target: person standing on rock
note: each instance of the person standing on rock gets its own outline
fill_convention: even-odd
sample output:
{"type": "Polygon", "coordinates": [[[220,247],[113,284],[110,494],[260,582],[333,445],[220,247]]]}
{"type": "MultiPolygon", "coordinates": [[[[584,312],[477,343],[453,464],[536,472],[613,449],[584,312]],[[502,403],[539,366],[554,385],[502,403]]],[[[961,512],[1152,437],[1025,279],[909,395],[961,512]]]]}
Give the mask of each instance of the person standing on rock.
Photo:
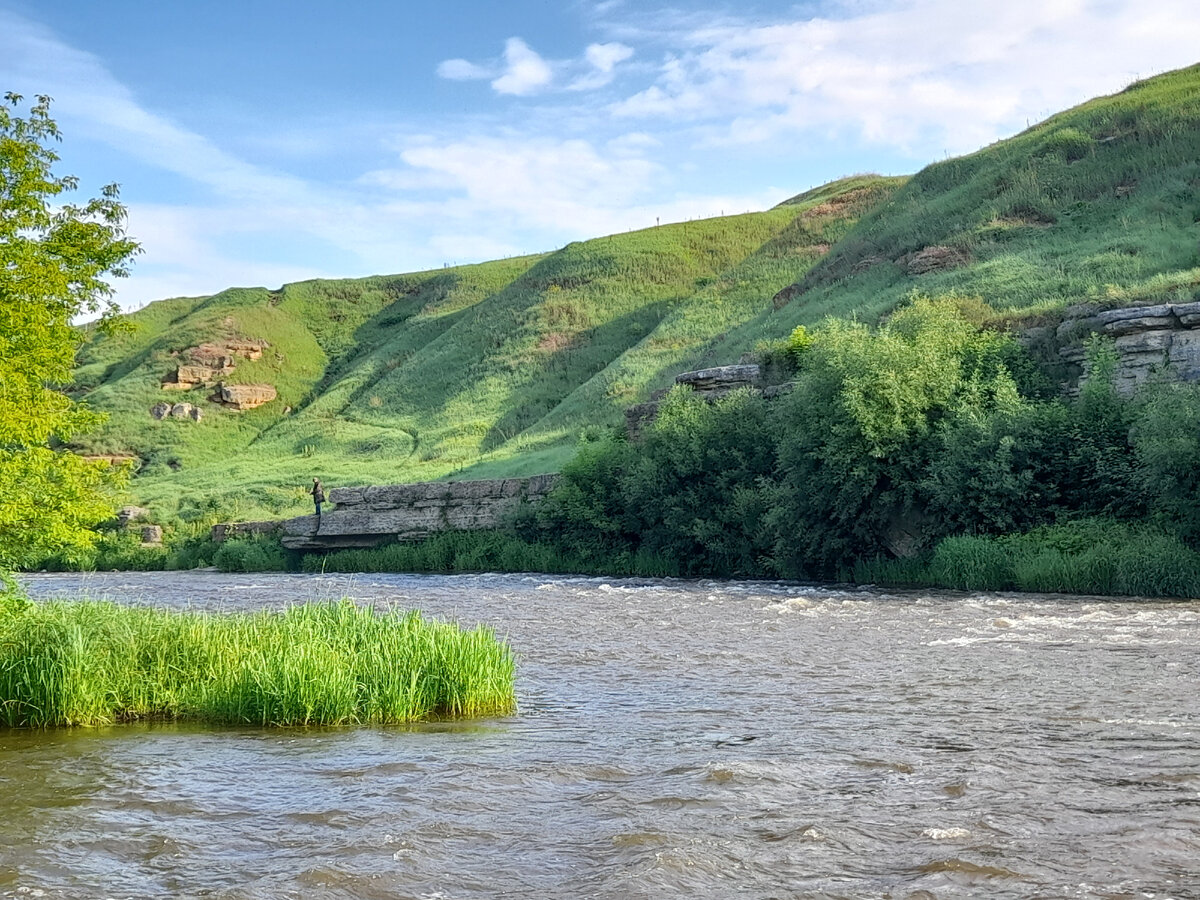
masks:
{"type": "Polygon", "coordinates": [[[322,504],[326,501],[326,497],[324,489],[319,479],[314,477],[311,492],[315,506],[316,516],[319,522],[321,515],[322,504]]]}

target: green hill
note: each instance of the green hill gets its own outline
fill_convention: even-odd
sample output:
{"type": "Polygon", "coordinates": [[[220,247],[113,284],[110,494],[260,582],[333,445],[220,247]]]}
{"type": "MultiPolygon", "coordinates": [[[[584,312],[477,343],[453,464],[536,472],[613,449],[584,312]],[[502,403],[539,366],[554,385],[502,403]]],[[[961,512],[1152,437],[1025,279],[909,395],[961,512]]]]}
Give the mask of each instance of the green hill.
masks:
{"type": "Polygon", "coordinates": [[[865,214],[852,231],[787,292],[792,298],[782,310],[766,310],[715,345],[712,359],[729,359],[800,324],[812,324],[829,315],[870,320],[891,309],[913,291],[980,297],[1015,321],[1051,317],[1073,303],[1092,301],[1115,305],[1192,298],[1200,279],[1200,65],[1135,83],[1118,94],[1089,101],[975,153],[927,166],[889,200],[865,214]]]}
{"type": "Polygon", "coordinates": [[[134,455],[142,462],[133,493],[165,517],[205,503],[246,515],[276,513],[303,501],[302,485],[315,473],[331,484],[425,480],[470,473],[477,476],[554,470],[570,455],[583,427],[619,423],[623,410],[694,363],[715,339],[770,307],[774,293],[801,276],[869,210],[892,194],[903,180],[864,176],[845,180],[765,212],[687,222],[570,244],[554,253],[405,275],[289,284],[278,291],[240,287],[210,297],[161,301],[127,317],[130,329],[115,335],[92,335],[80,354],[77,391],[90,405],[111,415],[105,428],[80,447],[81,452],[134,455]],[[237,411],[213,401],[213,386],[167,391],[161,385],[203,348],[248,341],[267,342],[260,359],[237,358],[221,382],[272,384],[278,398],[256,409],[237,411]],[[203,420],[151,418],[150,409],[161,402],[191,404],[202,410],[203,420]]]}
{"type": "Polygon", "coordinates": [[[113,336],[93,335],[80,354],[77,391],[111,420],[81,451],[136,455],[143,463],[133,493],[166,517],[206,503],[245,516],[280,512],[303,503],[302,485],[315,473],[332,485],[523,474],[555,470],[571,455],[581,429],[619,423],[621,412],[686,369],[731,361],[826,315],[875,320],[912,294],[979,296],[1012,321],[1048,319],[1080,300],[1120,304],[1164,298],[1192,299],[1200,282],[1200,66],[1134,84],[1118,95],[1096,99],[968,156],[935,163],[909,179],[856,176],[801,194],[765,212],[682,223],[575,243],[549,254],[420,273],[225,291],[212,297],[161,301],[129,316],[130,331],[113,336]],[[235,411],[210,400],[211,388],[165,392],[160,385],[196,346],[267,341],[260,359],[235,359],[226,383],[271,383],[279,397],[255,410],[235,411]],[[203,420],[150,418],[149,409],[163,400],[189,402],[203,410],[203,420]]]}

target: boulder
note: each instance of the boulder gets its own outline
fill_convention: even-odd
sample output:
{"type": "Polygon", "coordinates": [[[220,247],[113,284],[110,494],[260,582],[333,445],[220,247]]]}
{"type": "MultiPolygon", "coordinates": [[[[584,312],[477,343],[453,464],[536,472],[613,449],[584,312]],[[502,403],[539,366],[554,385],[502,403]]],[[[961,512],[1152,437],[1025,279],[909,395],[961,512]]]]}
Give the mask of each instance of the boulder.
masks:
{"type": "Polygon", "coordinates": [[[277,391],[273,385],[264,383],[252,384],[224,384],[220,385],[220,402],[229,407],[238,410],[254,409],[276,399],[277,391]]]}
{"type": "Polygon", "coordinates": [[[120,529],[125,530],[133,523],[149,518],[150,514],[149,510],[135,505],[127,505],[120,508],[117,513],[117,522],[120,529]]]}
{"type": "Polygon", "coordinates": [[[195,419],[193,414],[196,409],[191,403],[181,402],[173,405],[169,413],[170,417],[178,419],[195,419]]]}
{"type": "Polygon", "coordinates": [[[142,541],[143,545],[158,545],[162,543],[163,539],[163,530],[161,526],[155,525],[147,525],[142,527],[141,532],[142,541]]]}
{"type": "Polygon", "coordinates": [[[161,420],[170,415],[173,405],[164,401],[161,401],[150,408],[150,414],[154,419],[161,420]]]}

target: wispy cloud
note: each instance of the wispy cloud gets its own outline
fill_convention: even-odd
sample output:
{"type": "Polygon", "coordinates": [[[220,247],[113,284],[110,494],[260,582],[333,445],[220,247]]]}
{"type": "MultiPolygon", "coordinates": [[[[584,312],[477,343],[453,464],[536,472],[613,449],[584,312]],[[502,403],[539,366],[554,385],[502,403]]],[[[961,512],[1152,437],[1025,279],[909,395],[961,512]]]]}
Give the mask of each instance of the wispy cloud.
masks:
{"type": "Polygon", "coordinates": [[[506,40],[502,60],[475,62],[460,58],[448,59],[438,65],[436,71],[439,76],[448,80],[490,80],[492,89],[500,95],[528,96],[550,89],[557,84],[562,89],[575,91],[590,90],[606,86],[613,81],[618,65],[634,56],[634,48],[619,42],[594,43],[587,46],[581,57],[573,59],[546,59],[520,37],[511,37],[506,40]]]}
{"type": "Polygon", "coordinates": [[[320,121],[288,121],[258,137],[190,127],[146,103],[96,56],[72,46],[31,20],[0,11],[0,78],[6,89],[51,93],[71,151],[79,142],[104,145],[125,170],[133,234],[146,244],[132,279],[117,286],[122,304],[137,304],[161,296],[213,292],[231,284],[274,284],[299,278],[392,272],[550,249],[567,241],[682,219],[762,208],[814,183],[799,155],[823,147],[820,164],[831,177],[844,173],[844,147],[866,147],[901,166],[976,147],[1070,104],[1155,72],[1196,61],[1200,23],[1190,0],[1014,0],[1001,5],[967,4],[957,0],[835,0],[820,18],[794,11],[772,23],[749,22],[692,8],[682,12],[601,0],[588,8],[597,41],[547,57],[520,37],[510,37],[492,60],[446,59],[436,71],[446,81],[485,81],[491,87],[458,86],[477,100],[473,116],[431,110],[417,127],[391,109],[325,110],[320,121]],[[172,195],[137,189],[140,178],[183,186],[172,195]]]}
{"type": "Polygon", "coordinates": [[[837,15],[754,27],[724,23],[680,32],[661,62],[654,83],[614,104],[611,112],[622,117],[708,124],[715,140],[744,144],[763,143],[788,133],[844,132],[881,144],[908,149],[924,140],[954,152],[971,150],[1012,130],[1031,116],[1040,117],[1102,91],[1116,90],[1135,77],[1194,62],[1200,45],[1200,19],[1191,0],[1010,0],[1001,4],[963,3],[959,0],[908,0],[888,6],[844,2],[833,10],[837,15]]]}
{"type": "Polygon", "coordinates": [[[493,77],[491,70],[485,67],[460,58],[455,58],[441,62],[436,70],[439,77],[450,80],[481,80],[493,77]]]}
{"type": "Polygon", "coordinates": [[[635,52],[633,48],[619,42],[593,43],[585,49],[584,58],[591,67],[591,71],[580,76],[569,86],[574,90],[589,90],[605,86],[614,79],[617,65],[633,57],[635,52]]]}

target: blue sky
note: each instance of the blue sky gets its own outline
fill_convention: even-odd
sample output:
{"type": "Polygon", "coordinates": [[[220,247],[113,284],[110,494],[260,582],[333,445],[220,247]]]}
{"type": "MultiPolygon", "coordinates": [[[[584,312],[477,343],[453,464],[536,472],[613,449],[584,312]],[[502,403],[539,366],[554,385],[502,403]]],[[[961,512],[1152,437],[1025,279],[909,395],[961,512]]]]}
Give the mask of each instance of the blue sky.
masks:
{"type": "Polygon", "coordinates": [[[210,293],[232,285],[277,285],[306,278],[395,273],[552,249],[570,241],[653,224],[767,207],[814,185],[855,172],[907,173],[944,156],[969,152],[1088,97],[1117,90],[1133,80],[1200,61],[1200,11],[1193,0],[842,0],[818,3],[573,0],[312,3],[301,0],[184,3],[119,0],[0,0],[0,91],[51,94],[64,138],[60,171],[79,175],[88,194],[115,180],[130,211],[130,233],[145,245],[132,277],[118,284],[118,300],[129,309],[161,297],[210,293]]]}

